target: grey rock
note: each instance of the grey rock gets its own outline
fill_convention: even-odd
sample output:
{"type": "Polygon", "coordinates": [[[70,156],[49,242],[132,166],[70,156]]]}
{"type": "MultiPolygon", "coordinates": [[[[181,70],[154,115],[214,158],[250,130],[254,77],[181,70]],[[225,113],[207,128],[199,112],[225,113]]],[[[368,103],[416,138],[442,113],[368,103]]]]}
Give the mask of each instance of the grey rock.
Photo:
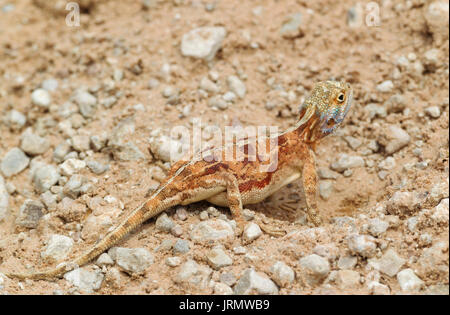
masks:
{"type": "Polygon", "coordinates": [[[44,108],[48,108],[51,103],[51,97],[48,91],[44,89],[37,89],[32,92],[31,97],[32,103],[37,106],[44,108]]]}
{"type": "Polygon", "coordinates": [[[396,165],[395,159],[393,157],[389,156],[378,164],[378,167],[383,170],[392,170],[396,165]]]}
{"type": "Polygon", "coordinates": [[[181,239],[177,239],[177,240],[173,246],[173,252],[175,255],[180,254],[184,254],[188,252],[189,252],[190,248],[189,242],[185,240],[181,239]]]}
{"type": "Polygon", "coordinates": [[[150,252],[143,248],[135,248],[133,249],[117,247],[112,247],[108,252],[109,255],[117,264],[119,266],[127,272],[139,274],[143,272],[153,263],[154,259],[150,252]]]}
{"type": "Polygon", "coordinates": [[[73,103],[71,102],[64,102],[58,109],[58,115],[62,118],[68,119],[66,118],[68,118],[79,111],[79,107],[73,103]]]}
{"type": "Polygon", "coordinates": [[[408,268],[401,271],[397,274],[397,280],[402,290],[402,291],[409,292],[417,292],[424,287],[424,282],[415,274],[413,270],[408,268]]]}
{"type": "Polygon", "coordinates": [[[245,84],[236,76],[232,75],[227,77],[227,83],[231,91],[235,93],[241,99],[245,97],[246,92],[246,88],[245,84]]]}
{"type": "Polygon", "coordinates": [[[324,180],[326,181],[320,181],[319,186],[319,193],[321,197],[325,200],[328,200],[331,195],[333,191],[333,182],[328,180],[324,180]]]}
{"type": "Polygon", "coordinates": [[[79,135],[74,135],[72,138],[72,147],[79,152],[88,151],[90,148],[90,137],[87,135],[81,134],[77,134],[79,135]]]}
{"type": "Polygon", "coordinates": [[[88,92],[83,90],[77,90],[74,94],[73,99],[76,104],[78,104],[80,112],[85,118],[89,118],[93,117],[96,111],[97,107],[97,98],[88,92]]]}
{"type": "Polygon", "coordinates": [[[345,154],[340,154],[338,157],[337,161],[333,162],[331,165],[331,169],[336,170],[334,171],[342,172],[348,169],[352,168],[363,167],[364,165],[364,161],[362,157],[358,156],[352,156],[345,154]]]}
{"type": "Polygon", "coordinates": [[[223,110],[227,109],[228,108],[228,104],[222,97],[218,96],[214,96],[208,99],[208,106],[217,108],[223,110]]]}
{"type": "Polygon", "coordinates": [[[215,283],[214,286],[214,294],[217,295],[229,295],[233,294],[233,292],[232,288],[227,285],[223,283],[215,283]]]}
{"type": "Polygon", "coordinates": [[[3,174],[7,177],[17,174],[24,170],[28,166],[30,159],[25,155],[23,151],[16,147],[10,150],[4,157],[1,163],[0,167],[3,174]]]}
{"type": "Polygon", "coordinates": [[[229,223],[223,220],[219,219],[211,219],[206,221],[201,222],[195,225],[194,226],[190,234],[191,239],[194,241],[201,242],[216,241],[228,238],[234,236],[233,228],[229,223]]]}
{"type": "Polygon", "coordinates": [[[318,168],[318,170],[317,172],[320,179],[336,179],[339,177],[339,173],[337,173],[327,168],[318,168]]]}
{"type": "Polygon", "coordinates": [[[211,277],[212,270],[206,266],[197,264],[194,260],[187,260],[184,264],[180,266],[176,275],[174,278],[174,283],[181,284],[187,287],[199,290],[204,290],[208,287],[211,277]]]}
{"type": "Polygon", "coordinates": [[[249,222],[244,228],[243,235],[243,239],[245,243],[249,243],[255,240],[261,236],[262,234],[262,232],[258,224],[257,224],[253,222],[249,222]]]}
{"type": "Polygon", "coordinates": [[[48,79],[47,79],[42,82],[42,88],[50,92],[53,92],[57,90],[58,86],[59,85],[57,80],[52,78],[48,79]]]}
{"type": "Polygon", "coordinates": [[[41,193],[48,191],[51,187],[57,183],[60,178],[60,175],[57,168],[52,165],[43,165],[36,168],[33,172],[33,182],[37,191],[41,193]]]}
{"type": "Polygon", "coordinates": [[[347,241],[348,247],[351,252],[352,253],[357,254],[363,257],[371,258],[371,257],[375,256],[376,252],[376,246],[375,239],[372,237],[368,235],[364,235],[352,234],[347,237],[347,241]]]}
{"type": "Polygon", "coordinates": [[[385,274],[390,277],[394,277],[406,261],[396,253],[396,251],[392,249],[388,249],[381,258],[377,259],[375,258],[369,259],[368,264],[373,268],[385,274]]]}
{"type": "Polygon", "coordinates": [[[256,272],[253,268],[249,268],[244,271],[242,275],[239,279],[234,288],[234,294],[241,295],[258,294],[263,295],[274,294],[278,294],[278,288],[274,282],[264,273],[256,272]]]}
{"type": "Polygon", "coordinates": [[[209,219],[209,215],[207,211],[202,211],[199,216],[200,218],[200,220],[204,221],[209,219]]]}
{"type": "Polygon", "coordinates": [[[64,195],[73,199],[75,199],[84,194],[88,192],[92,189],[92,185],[87,177],[77,174],[73,174],[64,186],[63,191],[64,195]]]}
{"type": "Polygon", "coordinates": [[[449,222],[449,198],[446,198],[441,200],[439,204],[435,207],[431,216],[431,219],[437,224],[448,226],[449,222]]]}
{"type": "Polygon", "coordinates": [[[161,231],[166,232],[170,232],[173,227],[174,227],[175,223],[168,217],[166,213],[162,213],[158,218],[156,221],[156,228],[161,231]]]}
{"type": "Polygon", "coordinates": [[[76,173],[77,173],[86,167],[86,163],[85,161],[72,158],[70,158],[66,160],[60,165],[60,169],[61,173],[65,176],[71,176],[76,173]]]}
{"type": "Polygon", "coordinates": [[[382,105],[378,105],[373,103],[369,103],[364,109],[369,119],[372,120],[377,117],[382,118],[386,117],[387,116],[387,112],[386,107],[382,105]]]}
{"type": "Polygon", "coordinates": [[[371,235],[377,237],[382,235],[385,233],[389,226],[389,223],[386,222],[382,220],[376,218],[374,219],[369,220],[369,223],[368,230],[371,235]]]}
{"type": "Polygon", "coordinates": [[[50,211],[54,211],[56,209],[58,197],[57,195],[50,192],[51,191],[47,191],[40,195],[40,199],[48,210],[50,211]]]}
{"type": "Polygon", "coordinates": [[[345,255],[347,256],[341,256],[338,261],[337,264],[337,265],[339,269],[346,269],[350,270],[352,269],[356,266],[357,262],[357,257],[349,255],[345,255]]]}
{"type": "Polygon", "coordinates": [[[119,122],[119,123],[114,129],[108,141],[108,145],[113,151],[114,157],[119,160],[128,161],[143,159],[146,157],[139,149],[135,144],[129,141],[130,136],[135,132],[135,125],[134,120],[130,118],[126,118],[119,122]]]}
{"type": "Polygon", "coordinates": [[[6,188],[5,182],[2,176],[0,174],[0,222],[5,219],[6,215],[8,214],[9,200],[9,196],[8,192],[6,188]]]}
{"type": "Polygon", "coordinates": [[[104,164],[94,160],[88,160],[86,163],[88,167],[94,174],[98,175],[102,174],[108,170],[110,168],[108,164],[104,164]]]}
{"type": "Polygon", "coordinates": [[[16,110],[10,110],[6,115],[6,123],[11,130],[15,131],[19,130],[25,126],[27,120],[25,115],[24,115],[20,112],[16,110]]]}
{"type": "Polygon", "coordinates": [[[291,268],[283,262],[281,261],[277,261],[270,267],[270,271],[272,276],[272,278],[279,287],[284,287],[288,286],[293,283],[293,282],[295,278],[295,274],[292,268],[291,268]]]}
{"type": "Polygon", "coordinates": [[[62,260],[66,258],[72,247],[74,243],[71,238],[63,235],[52,234],[49,239],[45,251],[41,252],[41,256],[44,260],[48,260],[54,262],[62,260]]]}
{"type": "Polygon", "coordinates": [[[322,257],[315,254],[310,255],[300,259],[299,262],[301,269],[301,274],[307,283],[312,286],[321,283],[326,277],[330,271],[330,266],[328,260],[322,257]]]}
{"type": "Polygon", "coordinates": [[[189,32],[183,35],[181,43],[181,52],[183,56],[193,57],[196,58],[203,59],[208,61],[213,59],[217,51],[221,48],[222,42],[225,37],[227,33],[225,27],[201,27],[192,30],[189,32]]]}
{"type": "Polygon", "coordinates": [[[371,294],[374,295],[390,295],[390,291],[389,287],[376,281],[372,281],[368,284],[368,288],[371,294]]]}
{"type": "Polygon", "coordinates": [[[394,85],[392,81],[390,80],[386,80],[376,86],[376,90],[383,93],[387,93],[392,91],[394,87],[394,85]]]}
{"type": "Polygon", "coordinates": [[[97,265],[100,266],[110,266],[114,264],[114,262],[112,258],[106,253],[102,253],[98,258],[96,262],[97,265]]]}
{"type": "Polygon", "coordinates": [[[60,163],[64,161],[64,157],[69,153],[71,148],[70,144],[65,141],[62,141],[61,143],[56,146],[53,152],[53,158],[56,162],[60,163]]]}
{"type": "Polygon", "coordinates": [[[103,149],[106,145],[108,139],[107,138],[106,133],[104,133],[100,135],[94,135],[90,137],[91,144],[92,148],[96,151],[99,151],[103,149]]]}
{"type": "Polygon", "coordinates": [[[361,277],[359,273],[355,271],[351,270],[338,270],[336,276],[336,283],[340,289],[354,289],[358,287],[359,287],[361,277]]]}
{"type": "Polygon", "coordinates": [[[100,270],[96,270],[92,271],[86,268],[78,268],[65,274],[64,277],[67,281],[81,290],[87,293],[92,293],[100,288],[103,281],[104,277],[100,270]]]}
{"type": "Polygon", "coordinates": [[[165,261],[166,265],[168,265],[170,267],[176,267],[180,265],[181,263],[181,258],[179,257],[167,257],[165,261]]]}
{"type": "Polygon", "coordinates": [[[50,142],[46,139],[39,136],[35,134],[31,131],[31,128],[28,128],[22,135],[21,143],[20,147],[22,150],[30,155],[37,155],[45,153],[48,150],[50,146],[50,142]]]}
{"type": "Polygon", "coordinates": [[[379,143],[385,146],[386,154],[390,155],[398,151],[409,144],[411,138],[408,133],[399,127],[394,125],[390,125],[386,130],[384,134],[383,138],[379,139],[379,143]]]}
{"type": "Polygon", "coordinates": [[[227,266],[232,265],[233,261],[221,248],[213,248],[211,251],[206,254],[207,261],[211,267],[217,270],[218,270],[223,267],[227,266]]]}
{"type": "Polygon", "coordinates": [[[406,108],[407,104],[407,102],[404,96],[400,94],[395,94],[388,99],[387,104],[386,102],[388,112],[397,113],[401,112],[406,108]]]}
{"type": "Polygon", "coordinates": [[[355,150],[361,146],[362,142],[360,139],[351,136],[348,136],[344,137],[345,142],[346,141],[350,148],[353,148],[351,149],[355,150]]]}
{"type": "Polygon", "coordinates": [[[289,16],[283,24],[280,30],[280,34],[282,37],[289,38],[293,38],[301,35],[301,29],[300,29],[302,21],[302,14],[299,12],[289,16]]]}
{"type": "Polygon", "coordinates": [[[237,280],[235,276],[232,272],[224,272],[220,274],[219,278],[220,282],[221,282],[231,287],[232,286],[236,283],[237,280]]]}
{"type": "Polygon", "coordinates": [[[39,201],[32,200],[30,199],[25,200],[20,209],[19,214],[16,220],[16,224],[28,228],[36,228],[39,221],[43,215],[44,205],[39,201]]]}
{"type": "Polygon", "coordinates": [[[203,77],[200,82],[199,87],[205,91],[212,94],[218,93],[220,90],[218,86],[216,84],[206,77],[203,77]]]}
{"type": "Polygon", "coordinates": [[[421,199],[419,195],[414,192],[408,192],[396,191],[393,195],[388,201],[386,205],[386,209],[388,213],[393,214],[409,214],[413,213],[419,209],[423,200],[421,199]]]}

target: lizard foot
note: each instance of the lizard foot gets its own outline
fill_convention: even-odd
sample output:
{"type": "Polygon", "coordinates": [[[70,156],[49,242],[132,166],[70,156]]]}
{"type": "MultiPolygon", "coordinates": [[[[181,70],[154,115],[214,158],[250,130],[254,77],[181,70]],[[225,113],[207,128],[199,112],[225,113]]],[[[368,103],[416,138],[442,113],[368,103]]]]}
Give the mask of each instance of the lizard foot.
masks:
{"type": "Polygon", "coordinates": [[[273,227],[262,223],[260,223],[261,230],[265,232],[265,233],[275,237],[281,237],[285,235],[286,235],[286,231],[282,229],[276,228],[273,227]]]}

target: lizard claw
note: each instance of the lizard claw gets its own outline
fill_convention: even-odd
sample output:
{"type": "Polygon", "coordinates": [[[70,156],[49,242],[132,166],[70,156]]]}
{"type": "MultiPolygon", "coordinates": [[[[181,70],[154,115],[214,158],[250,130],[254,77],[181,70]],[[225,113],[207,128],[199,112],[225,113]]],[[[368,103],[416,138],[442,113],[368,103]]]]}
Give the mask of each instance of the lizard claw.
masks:
{"type": "Polygon", "coordinates": [[[281,237],[285,235],[286,235],[286,231],[282,229],[274,228],[267,225],[261,223],[260,226],[261,228],[265,233],[275,237],[281,237]]]}

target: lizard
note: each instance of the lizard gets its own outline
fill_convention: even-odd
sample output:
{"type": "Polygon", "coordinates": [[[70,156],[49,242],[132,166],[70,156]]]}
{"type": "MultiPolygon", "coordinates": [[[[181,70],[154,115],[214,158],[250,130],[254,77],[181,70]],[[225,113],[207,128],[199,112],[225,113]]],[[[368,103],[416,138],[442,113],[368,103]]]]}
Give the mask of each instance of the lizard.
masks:
{"type": "Polygon", "coordinates": [[[6,275],[15,278],[36,280],[58,278],[75,266],[79,267],[87,263],[122,240],[126,235],[151,218],[174,206],[185,205],[204,200],[216,205],[228,207],[236,223],[237,235],[241,234],[245,225],[242,212],[243,205],[258,203],[293,181],[302,178],[307,208],[307,219],[317,227],[322,221],[318,211],[317,196],[318,179],[315,167],[315,149],[320,140],[335,131],[342,123],[352,104],[353,93],[350,84],[342,81],[324,81],[316,84],[300,108],[298,120],[292,127],[281,133],[257,140],[266,142],[266,148],[270,146],[270,140],[277,145],[268,154],[277,154],[275,170],[261,171],[260,166],[264,163],[259,156],[255,160],[247,158],[256,148],[253,142],[241,141],[232,143],[233,150],[241,150],[246,158],[242,160],[224,160],[226,147],[214,148],[196,155],[187,161],[181,160],[173,164],[166,177],[152,195],[143,203],[129,214],[107,234],[83,254],[72,261],[59,264],[55,268],[35,273],[11,273],[6,275]]]}

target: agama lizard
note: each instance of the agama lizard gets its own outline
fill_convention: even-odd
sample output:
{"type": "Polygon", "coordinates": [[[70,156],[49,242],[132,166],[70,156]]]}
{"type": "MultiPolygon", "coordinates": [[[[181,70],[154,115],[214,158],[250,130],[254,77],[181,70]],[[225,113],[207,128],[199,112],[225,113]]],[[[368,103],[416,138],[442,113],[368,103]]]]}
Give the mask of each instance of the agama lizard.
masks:
{"type": "Polygon", "coordinates": [[[305,193],[308,219],[316,226],[321,224],[316,198],[318,180],[315,168],[315,148],[319,140],[333,132],[343,121],[352,103],[352,89],[347,82],[327,81],[316,84],[311,94],[302,105],[297,123],[281,134],[270,136],[258,141],[266,141],[266,148],[270,147],[270,140],[277,145],[268,154],[277,154],[277,165],[273,171],[260,172],[260,166],[264,163],[259,157],[255,160],[247,158],[259,146],[247,141],[233,143],[233,150],[239,150],[244,153],[245,158],[240,161],[228,161],[224,159],[225,151],[224,147],[213,149],[206,153],[198,154],[188,161],[179,161],[172,166],[166,178],[149,199],[131,213],[109,233],[85,253],[70,263],[63,263],[47,271],[25,274],[8,274],[8,276],[24,279],[45,279],[59,277],[72,266],[82,266],[111,247],[144,222],[171,207],[178,205],[185,205],[199,201],[206,200],[216,205],[229,207],[240,234],[244,226],[243,205],[258,203],[293,181],[302,178],[305,193]]]}

